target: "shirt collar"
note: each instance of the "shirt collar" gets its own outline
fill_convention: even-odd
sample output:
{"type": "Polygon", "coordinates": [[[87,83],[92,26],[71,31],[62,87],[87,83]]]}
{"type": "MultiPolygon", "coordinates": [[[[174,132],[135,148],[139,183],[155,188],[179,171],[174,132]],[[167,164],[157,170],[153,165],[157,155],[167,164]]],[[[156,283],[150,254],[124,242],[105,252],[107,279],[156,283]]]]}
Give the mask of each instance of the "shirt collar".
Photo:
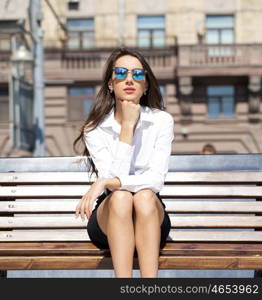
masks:
{"type": "MultiPolygon", "coordinates": [[[[120,133],[121,129],[121,125],[115,120],[114,115],[114,108],[111,109],[111,110],[105,117],[100,125],[100,127],[107,128],[112,128],[115,132],[120,133]]],[[[145,106],[141,106],[140,113],[140,117],[137,124],[136,129],[140,128],[142,125],[149,124],[149,125],[153,123],[152,115],[152,111],[149,107],[145,106]]]]}

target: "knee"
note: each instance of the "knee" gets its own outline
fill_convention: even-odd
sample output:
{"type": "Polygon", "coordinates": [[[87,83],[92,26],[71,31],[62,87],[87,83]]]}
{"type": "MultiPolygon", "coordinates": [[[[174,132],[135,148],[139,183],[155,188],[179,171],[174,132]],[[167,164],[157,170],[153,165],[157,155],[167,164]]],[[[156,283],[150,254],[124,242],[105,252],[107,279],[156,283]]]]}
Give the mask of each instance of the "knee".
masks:
{"type": "Polygon", "coordinates": [[[115,190],[117,191],[113,191],[108,203],[109,212],[120,217],[127,217],[128,215],[132,215],[133,203],[133,197],[131,193],[127,191],[115,190]]]}
{"type": "Polygon", "coordinates": [[[134,207],[136,214],[145,217],[149,217],[153,214],[157,213],[157,206],[156,201],[158,200],[156,195],[152,190],[148,189],[145,189],[138,192],[134,195],[134,207]]]}

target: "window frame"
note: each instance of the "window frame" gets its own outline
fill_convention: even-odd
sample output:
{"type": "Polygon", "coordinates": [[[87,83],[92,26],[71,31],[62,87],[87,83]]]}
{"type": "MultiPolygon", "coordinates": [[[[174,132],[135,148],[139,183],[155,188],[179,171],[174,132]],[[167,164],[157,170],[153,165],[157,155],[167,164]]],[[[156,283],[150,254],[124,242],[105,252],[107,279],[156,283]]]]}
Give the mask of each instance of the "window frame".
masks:
{"type": "Polygon", "coordinates": [[[66,27],[68,31],[68,39],[66,43],[67,50],[68,49],[73,50],[82,50],[95,48],[95,19],[94,17],[80,18],[73,17],[68,17],[66,20],[66,27]],[[80,21],[78,20],[92,21],[92,24],[93,28],[91,29],[84,29],[80,27],[78,28],[72,29],[68,24],[69,21],[80,21]],[[84,35],[87,34],[87,35],[91,34],[91,44],[87,47],[84,46],[85,39],[84,35]],[[71,47],[69,43],[70,43],[70,40],[78,40],[77,47],[71,47]],[[71,37],[70,39],[70,34],[76,34],[76,37],[71,37]]]}
{"type": "Polygon", "coordinates": [[[165,47],[166,45],[166,36],[165,38],[166,32],[166,17],[163,13],[163,15],[138,15],[136,20],[137,28],[137,46],[140,48],[150,49],[154,48],[158,48],[160,49],[165,47]],[[145,27],[141,28],[139,23],[139,19],[143,18],[147,19],[156,17],[154,18],[158,17],[163,19],[163,27],[154,27],[156,28],[145,27]],[[163,35],[162,34],[161,38],[163,37],[163,44],[159,46],[155,45],[154,42],[154,32],[157,31],[161,31],[159,30],[163,31],[163,35]],[[140,37],[140,32],[142,31],[146,31],[148,34],[148,46],[143,46],[140,42],[141,39],[146,39],[140,37]]]}
{"type": "Polygon", "coordinates": [[[220,84],[222,85],[207,85],[206,88],[206,94],[207,114],[207,118],[210,120],[222,120],[220,119],[226,120],[230,119],[235,118],[236,114],[236,89],[235,85],[224,85],[220,84]],[[226,94],[214,95],[210,95],[208,92],[208,88],[210,88],[211,87],[218,87],[216,88],[223,87],[232,87],[233,91],[232,94],[226,94]],[[231,97],[232,99],[233,104],[232,115],[228,116],[226,115],[224,110],[223,107],[223,98],[225,98],[226,97],[231,97]],[[217,115],[217,117],[210,115],[209,111],[210,101],[213,97],[214,100],[214,98],[218,99],[219,103],[219,111],[217,115]]]}
{"type": "MultiPolygon", "coordinates": [[[[10,109],[10,105],[9,96],[10,98],[8,86],[0,86],[0,92],[1,90],[0,97],[0,106],[4,104],[6,104],[7,108],[7,114],[2,114],[6,116],[6,120],[2,120],[0,117],[0,124],[5,124],[10,122],[10,114],[9,116],[10,109]],[[2,91],[4,92],[2,96],[2,91]]],[[[0,116],[1,118],[1,113],[0,116]]]]}
{"type": "Polygon", "coordinates": [[[204,40],[206,45],[230,45],[235,43],[235,15],[233,14],[220,14],[222,15],[214,14],[207,14],[205,20],[205,38],[204,40]],[[216,27],[208,28],[207,25],[207,21],[208,17],[232,17],[232,27],[226,27],[220,28],[221,27],[214,28],[216,27]],[[221,36],[222,34],[222,30],[232,30],[232,34],[233,40],[232,38],[232,43],[222,43],[221,36]],[[207,40],[207,34],[209,30],[214,30],[218,31],[218,43],[208,43],[207,40]]]}
{"type": "Polygon", "coordinates": [[[76,85],[68,86],[67,89],[67,112],[66,114],[68,123],[69,122],[73,122],[71,123],[78,122],[83,122],[86,118],[89,112],[86,114],[84,114],[84,99],[85,101],[88,97],[92,102],[90,106],[91,107],[92,106],[95,100],[96,94],[96,86],[94,85],[88,84],[90,85],[76,85]],[[79,112],[83,111],[82,117],[78,119],[75,119],[70,116],[70,110],[72,107],[70,101],[76,101],[74,100],[81,101],[82,101],[82,108],[79,112]],[[70,89],[74,89],[72,88],[85,89],[91,88],[93,89],[93,93],[92,95],[86,94],[74,95],[70,95],[70,89]]]}

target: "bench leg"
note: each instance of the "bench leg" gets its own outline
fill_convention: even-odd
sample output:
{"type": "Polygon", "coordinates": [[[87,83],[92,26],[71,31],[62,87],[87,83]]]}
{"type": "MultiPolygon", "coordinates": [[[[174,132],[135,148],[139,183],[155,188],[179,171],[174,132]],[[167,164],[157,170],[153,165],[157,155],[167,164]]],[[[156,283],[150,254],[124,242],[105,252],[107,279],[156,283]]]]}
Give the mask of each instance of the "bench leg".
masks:
{"type": "MultiPolygon", "coordinates": [[[[254,273],[254,278],[261,278],[262,276],[262,270],[255,270],[254,273]]],[[[255,231],[261,231],[261,228],[256,228],[255,231]]],[[[257,199],[255,200],[260,202],[262,200],[259,198],[255,198],[257,199]]],[[[261,184],[256,184],[259,186],[261,186],[261,184]]],[[[261,215],[259,214],[255,214],[259,216],[261,215]]]]}
{"type": "Polygon", "coordinates": [[[254,278],[262,278],[262,270],[255,270],[254,274],[254,278]]]}
{"type": "Polygon", "coordinates": [[[6,278],[7,276],[7,271],[5,270],[0,270],[0,278],[6,278]]]}

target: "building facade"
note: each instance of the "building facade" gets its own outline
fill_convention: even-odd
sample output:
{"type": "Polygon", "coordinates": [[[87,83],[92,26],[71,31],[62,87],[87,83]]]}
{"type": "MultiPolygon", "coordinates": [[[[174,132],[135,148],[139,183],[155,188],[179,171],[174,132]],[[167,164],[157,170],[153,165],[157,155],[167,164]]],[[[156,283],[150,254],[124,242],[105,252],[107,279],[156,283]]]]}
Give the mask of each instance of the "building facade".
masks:
{"type": "MultiPolygon", "coordinates": [[[[100,87],[104,64],[111,51],[121,45],[139,50],[145,55],[157,78],[163,95],[166,110],[173,115],[175,124],[175,139],[172,150],[172,154],[200,153],[204,145],[208,143],[213,145],[219,153],[262,153],[261,97],[262,51],[262,2],[258,0],[143,0],[42,0],[44,40],[45,116],[45,156],[68,156],[75,155],[72,145],[100,87]]],[[[23,20],[26,28],[28,21],[27,8],[28,0],[1,1],[0,6],[0,156],[32,156],[32,152],[12,148],[10,134],[10,91],[11,53],[10,38],[20,30],[17,26],[17,20],[23,20]],[[17,10],[18,4],[21,9],[17,10]]]]}

